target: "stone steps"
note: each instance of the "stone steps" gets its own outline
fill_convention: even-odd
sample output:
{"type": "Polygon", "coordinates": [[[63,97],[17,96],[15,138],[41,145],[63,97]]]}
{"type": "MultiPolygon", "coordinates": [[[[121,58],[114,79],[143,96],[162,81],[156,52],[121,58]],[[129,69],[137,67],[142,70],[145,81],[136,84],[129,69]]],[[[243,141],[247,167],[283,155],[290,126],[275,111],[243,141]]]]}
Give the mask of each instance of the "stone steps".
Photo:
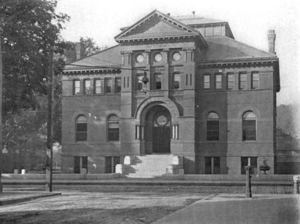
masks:
{"type": "Polygon", "coordinates": [[[169,155],[155,155],[139,156],[135,157],[132,163],[132,165],[126,165],[124,172],[125,176],[129,177],[130,178],[152,178],[156,176],[161,176],[165,174],[166,174],[166,168],[172,164],[173,155],[167,154],[169,155]]]}

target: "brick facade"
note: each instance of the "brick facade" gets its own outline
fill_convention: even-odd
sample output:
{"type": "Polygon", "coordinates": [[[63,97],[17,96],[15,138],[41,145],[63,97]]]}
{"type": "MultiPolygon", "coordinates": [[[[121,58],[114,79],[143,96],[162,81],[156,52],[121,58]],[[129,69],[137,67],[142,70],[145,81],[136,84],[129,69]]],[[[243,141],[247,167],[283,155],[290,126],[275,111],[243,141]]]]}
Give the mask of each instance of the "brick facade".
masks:
{"type": "Polygon", "coordinates": [[[227,22],[211,21],[216,31],[205,30],[208,24],[198,19],[198,24],[189,25],[189,19],[176,19],[157,11],[153,11],[137,23],[126,29],[114,39],[120,44],[86,58],[78,60],[66,66],[63,76],[62,155],[62,171],[68,173],[73,173],[76,165],[82,168],[86,156],[88,163],[86,168],[88,173],[98,173],[113,172],[114,162],[122,163],[125,156],[133,156],[157,153],[169,153],[184,157],[184,172],[190,174],[218,174],[241,174],[243,161],[248,161],[256,166],[253,172],[259,172],[259,167],[265,160],[271,169],[269,173],[274,173],[276,112],[276,94],[279,90],[278,58],[273,54],[264,52],[235,41],[227,22]],[[76,141],[76,135],[80,128],[76,120],[81,114],[87,118],[87,139],[83,141],[76,141]],[[74,80],[80,80],[80,94],[74,94],[74,80]],[[92,87],[90,92],[84,93],[84,82],[89,79],[92,87]],[[208,123],[208,114],[214,112],[218,118],[208,123]],[[119,121],[110,124],[109,115],[116,115],[119,121]],[[110,132],[118,133],[118,139],[111,141],[110,132]],[[249,118],[242,119],[247,112],[256,115],[249,118]],[[214,134],[214,140],[208,140],[209,130],[214,134]],[[250,132],[253,140],[244,139],[250,132]],[[76,163],[74,157],[81,157],[76,163]]]}

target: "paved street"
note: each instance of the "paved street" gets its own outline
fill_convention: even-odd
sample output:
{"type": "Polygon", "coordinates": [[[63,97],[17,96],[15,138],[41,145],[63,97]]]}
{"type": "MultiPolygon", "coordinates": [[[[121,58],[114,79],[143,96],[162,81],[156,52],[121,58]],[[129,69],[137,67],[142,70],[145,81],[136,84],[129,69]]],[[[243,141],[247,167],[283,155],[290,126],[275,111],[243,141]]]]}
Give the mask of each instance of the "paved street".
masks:
{"type": "Polygon", "coordinates": [[[158,221],[153,224],[197,224],[201,223],[205,224],[209,223],[218,224],[238,224],[243,223],[252,224],[298,224],[300,221],[300,197],[292,197],[294,196],[285,197],[281,196],[273,198],[268,196],[255,197],[251,199],[243,199],[238,196],[235,197],[231,195],[218,195],[206,200],[202,200],[195,203],[158,221]]]}

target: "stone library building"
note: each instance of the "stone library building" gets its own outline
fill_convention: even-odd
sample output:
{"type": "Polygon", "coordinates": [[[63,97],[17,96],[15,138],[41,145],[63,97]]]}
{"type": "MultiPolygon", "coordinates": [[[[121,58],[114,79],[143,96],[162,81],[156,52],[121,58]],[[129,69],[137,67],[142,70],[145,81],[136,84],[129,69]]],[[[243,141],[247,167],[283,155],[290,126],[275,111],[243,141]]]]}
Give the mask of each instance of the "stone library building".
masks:
{"type": "Polygon", "coordinates": [[[276,93],[280,91],[279,70],[279,60],[275,52],[275,30],[266,31],[269,45],[268,52],[254,48],[235,39],[228,22],[203,18],[195,15],[185,16],[173,16],[155,10],[130,26],[121,28],[120,34],[115,37],[116,45],[87,57],[81,57],[83,47],[80,43],[76,45],[77,60],[65,66],[62,81],[63,88],[62,107],[62,173],[79,173],[86,172],[90,174],[121,173],[129,177],[150,177],[168,174],[227,174],[236,175],[245,174],[245,166],[251,165],[253,174],[261,173],[259,167],[263,165],[270,167],[268,174],[276,174],[276,93]]]}

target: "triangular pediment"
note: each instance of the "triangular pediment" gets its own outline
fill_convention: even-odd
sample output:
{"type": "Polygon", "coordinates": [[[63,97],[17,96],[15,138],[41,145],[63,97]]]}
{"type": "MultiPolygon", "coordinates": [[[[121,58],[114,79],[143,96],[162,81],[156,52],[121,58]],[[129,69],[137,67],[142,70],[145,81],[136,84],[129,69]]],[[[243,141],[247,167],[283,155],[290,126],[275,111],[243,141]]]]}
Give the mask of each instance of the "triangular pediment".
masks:
{"type": "Polygon", "coordinates": [[[180,37],[197,36],[201,35],[199,32],[176,20],[156,10],[155,10],[139,21],[126,29],[121,33],[115,37],[116,41],[141,39],[158,38],[180,37]]]}

